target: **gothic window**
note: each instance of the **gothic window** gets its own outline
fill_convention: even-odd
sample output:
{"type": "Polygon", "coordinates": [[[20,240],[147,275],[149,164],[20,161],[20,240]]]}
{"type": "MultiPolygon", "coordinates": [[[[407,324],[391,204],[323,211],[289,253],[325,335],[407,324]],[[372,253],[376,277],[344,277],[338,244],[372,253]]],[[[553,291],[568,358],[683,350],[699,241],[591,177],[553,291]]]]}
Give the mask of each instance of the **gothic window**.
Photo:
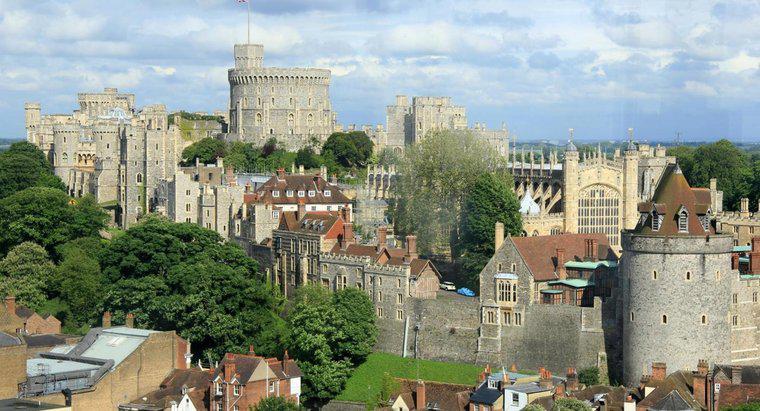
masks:
{"type": "Polygon", "coordinates": [[[620,207],[621,201],[619,192],[613,188],[599,184],[587,187],[581,190],[578,197],[578,229],[580,234],[593,233],[601,233],[607,235],[611,245],[615,246],[619,244],[620,222],[620,207]]]}
{"type": "Polygon", "coordinates": [[[668,323],[668,319],[666,314],[665,316],[663,313],[662,318],[662,324],[666,324],[668,323]]]}
{"type": "Polygon", "coordinates": [[[403,310],[397,310],[396,313],[396,319],[399,320],[403,320],[404,318],[403,314],[403,310]]]}
{"type": "Polygon", "coordinates": [[[495,324],[496,322],[496,317],[494,312],[489,310],[489,311],[486,312],[486,321],[484,321],[488,324],[495,324]]]}
{"type": "Polygon", "coordinates": [[[516,293],[517,285],[511,281],[497,280],[497,302],[516,302],[516,293]]]}
{"type": "Polygon", "coordinates": [[[246,96],[243,100],[243,109],[246,109],[248,106],[248,100],[246,96]]]}
{"type": "Polygon", "coordinates": [[[186,210],[187,212],[191,211],[191,204],[187,203],[186,206],[186,210]]]}
{"type": "Polygon", "coordinates": [[[274,107],[275,103],[275,99],[273,96],[271,99],[271,103],[274,107]]]}
{"type": "Polygon", "coordinates": [[[289,101],[291,107],[292,107],[296,104],[294,104],[294,99],[292,98],[290,98],[289,101]]]}
{"type": "Polygon", "coordinates": [[[707,215],[703,215],[705,216],[699,216],[699,220],[704,230],[707,231],[709,230],[709,216],[707,215]]]}
{"type": "Polygon", "coordinates": [[[502,321],[504,325],[511,325],[512,323],[512,317],[511,312],[507,311],[503,311],[503,316],[502,314],[503,320],[504,321],[502,321]]]}
{"type": "Polygon", "coordinates": [[[68,164],[68,155],[67,153],[63,153],[61,158],[64,165],[68,164]]]}
{"type": "Polygon", "coordinates": [[[398,295],[397,293],[397,304],[403,304],[403,294],[399,293],[398,295]]]}
{"type": "Polygon", "coordinates": [[[310,128],[313,124],[313,114],[308,114],[307,119],[307,124],[310,128]]]}
{"type": "Polygon", "coordinates": [[[137,173],[136,177],[136,181],[138,184],[143,182],[142,174],[141,173],[137,173]]]}
{"type": "Polygon", "coordinates": [[[383,308],[381,307],[377,307],[376,311],[377,313],[377,317],[379,318],[383,318],[383,308]]]}
{"type": "Polygon", "coordinates": [[[522,325],[522,318],[521,313],[515,313],[515,325],[520,326],[522,325]]]}
{"type": "Polygon", "coordinates": [[[686,273],[686,280],[691,280],[691,273],[692,272],[688,271],[686,273]]]}
{"type": "Polygon", "coordinates": [[[706,315],[702,315],[701,318],[701,324],[707,324],[707,319],[706,315]]]}
{"type": "Polygon", "coordinates": [[[685,208],[683,208],[679,211],[678,216],[678,226],[679,232],[688,232],[688,214],[685,208]]]}
{"type": "Polygon", "coordinates": [[[734,293],[732,297],[732,300],[733,304],[737,304],[738,302],[738,294],[736,293],[734,293]]]}
{"type": "Polygon", "coordinates": [[[652,276],[653,280],[657,280],[658,274],[656,270],[655,270],[652,272],[652,276]]]}
{"type": "Polygon", "coordinates": [[[757,292],[753,292],[752,297],[752,301],[753,303],[757,303],[758,301],[758,294],[757,292]]]}
{"type": "Polygon", "coordinates": [[[378,291],[377,300],[379,302],[383,302],[383,295],[382,291],[378,291]]]}
{"type": "Polygon", "coordinates": [[[256,113],[255,120],[255,124],[258,126],[260,126],[262,122],[262,117],[261,113],[256,113]]]}
{"type": "Polygon", "coordinates": [[[257,99],[257,106],[260,107],[261,107],[261,99],[259,96],[257,99]]]}
{"type": "Polygon", "coordinates": [[[401,279],[397,279],[397,288],[401,288],[402,286],[402,281],[401,279]]]}

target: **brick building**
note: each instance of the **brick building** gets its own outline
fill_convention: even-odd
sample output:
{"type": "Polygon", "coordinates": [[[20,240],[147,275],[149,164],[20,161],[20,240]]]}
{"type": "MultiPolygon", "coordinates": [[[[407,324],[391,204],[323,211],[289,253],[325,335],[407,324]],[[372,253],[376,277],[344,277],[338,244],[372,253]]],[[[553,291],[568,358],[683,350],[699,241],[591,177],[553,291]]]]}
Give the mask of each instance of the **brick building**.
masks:
{"type": "Polygon", "coordinates": [[[26,307],[17,305],[16,300],[14,296],[5,296],[3,304],[0,304],[0,331],[13,334],[19,332],[27,334],[58,334],[61,330],[61,322],[53,316],[48,314],[41,315],[26,307]]]}
{"type": "Polygon", "coordinates": [[[285,211],[298,211],[299,204],[304,204],[307,211],[337,211],[345,207],[351,210],[350,199],[341,192],[337,184],[327,181],[326,168],[323,167],[320,174],[305,174],[302,166],[297,173],[286,174],[284,169],[278,169],[275,175],[255,191],[256,196],[249,201],[274,205],[285,211]]]}
{"type": "Polygon", "coordinates": [[[197,367],[188,369],[175,369],[160,385],[158,389],[119,406],[119,411],[156,411],[160,410],[173,411],[197,411],[208,410],[210,405],[209,388],[214,375],[213,370],[205,370],[197,367]]]}
{"type": "Polygon", "coordinates": [[[289,358],[286,351],[283,359],[261,357],[255,355],[252,346],[248,354],[239,354],[227,353],[214,372],[212,384],[209,388],[210,396],[210,410],[215,411],[227,410],[232,411],[248,410],[261,400],[270,396],[283,397],[296,403],[300,401],[302,373],[295,361],[289,358]]]}

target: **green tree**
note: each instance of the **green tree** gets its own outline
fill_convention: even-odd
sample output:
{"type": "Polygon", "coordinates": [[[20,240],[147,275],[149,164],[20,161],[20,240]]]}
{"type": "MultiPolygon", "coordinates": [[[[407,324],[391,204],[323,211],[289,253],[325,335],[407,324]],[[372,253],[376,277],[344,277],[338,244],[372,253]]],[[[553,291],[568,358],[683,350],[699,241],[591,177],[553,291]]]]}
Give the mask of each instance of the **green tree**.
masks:
{"type": "Polygon", "coordinates": [[[18,192],[0,200],[0,236],[0,252],[4,254],[12,247],[26,241],[34,242],[43,246],[55,258],[56,247],[68,241],[76,238],[94,236],[103,228],[108,217],[90,196],[78,199],[72,199],[60,190],[46,187],[33,187],[18,192]]]}
{"type": "Polygon", "coordinates": [[[333,157],[337,163],[346,168],[365,167],[372,154],[374,145],[364,131],[352,131],[350,132],[336,132],[330,135],[323,145],[322,150],[323,155],[333,157]]]}
{"type": "Polygon", "coordinates": [[[109,286],[102,274],[97,258],[89,254],[87,250],[76,248],[70,248],[66,252],[61,263],[57,268],[57,275],[59,286],[56,291],[60,298],[67,306],[69,318],[65,319],[64,324],[70,328],[79,328],[83,326],[95,326],[100,316],[102,305],[109,286]]]}
{"type": "Polygon", "coordinates": [[[399,168],[400,174],[396,188],[397,199],[395,214],[397,232],[403,235],[415,233],[418,238],[418,246],[422,252],[449,253],[455,250],[460,240],[460,232],[463,203],[468,190],[482,174],[506,169],[506,161],[489,145],[468,132],[450,131],[437,131],[429,133],[421,142],[407,148],[399,168]]]}
{"type": "Polygon", "coordinates": [[[295,164],[300,166],[302,165],[306,169],[313,169],[319,167],[321,164],[321,160],[311,147],[305,147],[298,150],[296,154],[295,164]]]}
{"type": "Polygon", "coordinates": [[[299,405],[292,401],[291,401],[284,397],[279,397],[273,396],[260,400],[258,404],[251,409],[254,411],[297,411],[300,409],[299,405]]]}
{"type": "Polygon", "coordinates": [[[54,275],[55,267],[49,259],[47,251],[37,244],[30,242],[24,242],[12,248],[5,258],[0,261],[0,296],[15,295],[19,304],[35,310],[39,309],[46,299],[45,290],[54,275]]]}
{"type": "Polygon", "coordinates": [[[336,357],[348,359],[354,366],[363,363],[372,350],[377,340],[378,331],[375,322],[375,312],[374,305],[365,292],[357,288],[350,287],[336,292],[332,296],[332,302],[335,312],[334,320],[337,328],[340,332],[334,336],[333,346],[336,357]]]}
{"type": "Polygon", "coordinates": [[[383,407],[387,406],[389,400],[392,396],[398,392],[400,388],[400,384],[398,380],[390,375],[388,372],[384,372],[381,381],[381,387],[379,392],[374,405],[378,407],[383,407]]]}
{"type": "Polygon", "coordinates": [[[541,406],[537,404],[529,404],[523,408],[523,411],[545,411],[545,409],[541,406]]]}
{"type": "Polygon", "coordinates": [[[751,403],[741,404],[731,407],[721,408],[722,411],[760,411],[760,402],[749,402],[751,403]]]}
{"type": "Polygon", "coordinates": [[[460,231],[461,235],[461,242],[456,254],[460,259],[467,278],[467,285],[478,290],[478,283],[479,273],[494,253],[495,223],[500,222],[504,224],[506,235],[520,235],[522,228],[522,224],[518,200],[510,188],[512,179],[510,175],[486,173],[481,175],[469,189],[463,205],[460,231]]]}
{"type": "Polygon", "coordinates": [[[710,178],[717,178],[718,189],[723,191],[725,205],[730,209],[738,209],[741,198],[749,196],[749,189],[752,178],[752,170],[746,153],[735,146],[728,140],[723,139],[712,144],[701,145],[694,151],[694,160],[690,183],[695,186],[704,187],[708,186],[710,178]]]}
{"type": "Polygon", "coordinates": [[[400,156],[391,148],[387,147],[383,148],[377,156],[377,164],[385,166],[394,165],[398,164],[401,160],[400,156]]]}
{"type": "Polygon", "coordinates": [[[223,140],[207,137],[196,142],[185,148],[182,153],[183,163],[185,165],[193,165],[197,158],[202,163],[207,164],[215,162],[217,158],[226,156],[226,144],[223,140]]]}
{"type": "Polygon", "coordinates": [[[686,146],[682,145],[668,148],[666,152],[668,156],[675,156],[682,171],[687,180],[694,185],[693,171],[694,165],[694,156],[695,148],[691,146],[686,146]]]}
{"type": "Polygon", "coordinates": [[[242,172],[254,172],[259,171],[258,166],[258,162],[261,157],[261,149],[254,147],[251,143],[239,142],[231,142],[228,146],[226,154],[224,158],[224,164],[233,167],[235,171],[242,172]]]}
{"type": "Polygon", "coordinates": [[[60,179],[53,174],[51,166],[42,152],[33,144],[26,142],[18,142],[11,145],[9,149],[0,154],[0,199],[30,187],[41,186],[54,188],[65,192],[66,188],[60,179]]]}
{"type": "Polygon", "coordinates": [[[580,383],[588,386],[598,385],[600,382],[600,371],[598,367],[587,367],[589,368],[584,368],[579,371],[578,375],[578,379],[580,383]]]}
{"type": "Polygon", "coordinates": [[[554,401],[554,405],[552,407],[552,411],[591,411],[591,407],[585,403],[577,399],[571,398],[559,398],[554,401]]]}

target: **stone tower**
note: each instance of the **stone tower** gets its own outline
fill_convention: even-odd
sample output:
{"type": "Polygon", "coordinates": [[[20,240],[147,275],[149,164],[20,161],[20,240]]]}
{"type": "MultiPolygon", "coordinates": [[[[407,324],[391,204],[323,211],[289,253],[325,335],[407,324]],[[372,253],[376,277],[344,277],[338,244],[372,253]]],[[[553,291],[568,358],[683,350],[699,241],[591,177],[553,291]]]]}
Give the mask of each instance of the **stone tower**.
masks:
{"type": "Polygon", "coordinates": [[[732,287],[736,276],[731,274],[732,237],[728,235],[717,235],[711,225],[710,199],[691,189],[678,166],[673,164],[667,168],[653,199],[638,205],[639,218],[635,228],[624,232],[622,239],[623,252],[620,269],[620,277],[623,293],[623,383],[636,385],[643,374],[649,374],[649,367],[654,362],[664,362],[670,370],[690,369],[699,358],[714,363],[729,363],[731,359],[731,327],[729,320],[732,287]]]}
{"type": "Polygon", "coordinates": [[[39,127],[41,123],[41,105],[38,103],[26,103],[24,107],[25,111],[25,125],[27,132],[27,138],[28,142],[36,145],[38,144],[36,131],[39,127]]]}
{"type": "Polygon", "coordinates": [[[639,185],[638,176],[639,152],[634,143],[631,135],[631,139],[623,156],[623,185],[622,189],[623,201],[622,229],[631,229],[635,228],[638,218],[637,207],[639,200],[639,193],[638,189],[639,185]]]}
{"type": "Polygon", "coordinates": [[[570,139],[566,147],[563,167],[564,171],[563,180],[564,208],[564,214],[571,217],[565,219],[565,232],[574,233],[578,233],[578,219],[570,216],[577,216],[578,212],[578,181],[579,153],[572,140],[573,130],[570,128],[570,139]]]}

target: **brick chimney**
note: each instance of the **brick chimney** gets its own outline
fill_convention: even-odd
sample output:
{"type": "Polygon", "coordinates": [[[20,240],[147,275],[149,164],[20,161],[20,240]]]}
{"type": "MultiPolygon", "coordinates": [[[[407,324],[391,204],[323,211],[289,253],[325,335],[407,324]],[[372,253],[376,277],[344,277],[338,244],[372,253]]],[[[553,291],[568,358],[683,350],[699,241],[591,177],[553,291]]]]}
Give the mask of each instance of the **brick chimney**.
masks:
{"type": "Polygon", "coordinates": [[[652,362],[652,381],[662,381],[665,379],[667,370],[666,363],[660,362],[652,362]]]}
{"type": "Polygon", "coordinates": [[[567,391],[575,391],[579,389],[579,382],[578,375],[575,368],[571,367],[567,369],[567,373],[566,377],[567,381],[567,391]]]}
{"type": "Polygon", "coordinates": [[[742,384],[742,366],[740,365],[734,365],[731,367],[732,371],[731,378],[732,382],[730,382],[734,385],[737,385],[742,384]]]}
{"type": "Polygon", "coordinates": [[[540,375],[539,384],[540,388],[546,388],[550,389],[553,388],[553,383],[552,376],[551,372],[547,370],[542,367],[542,371],[540,375]]]}
{"type": "Polygon", "coordinates": [[[349,204],[346,204],[341,208],[340,213],[342,219],[347,222],[351,222],[351,214],[349,206],[349,204]]]}
{"type": "Polygon", "coordinates": [[[344,251],[348,245],[354,242],[354,238],[353,229],[352,223],[348,222],[344,222],[342,226],[342,234],[341,247],[344,251]]]}
{"type": "Polygon", "coordinates": [[[693,392],[693,396],[698,402],[704,406],[707,404],[707,374],[708,366],[706,360],[699,360],[698,362],[697,371],[694,372],[692,376],[693,392]]]}
{"type": "Polygon", "coordinates": [[[753,237],[751,240],[751,250],[754,251],[760,251],[760,236],[756,237],[753,237]]]}
{"type": "Polygon", "coordinates": [[[567,273],[565,267],[565,250],[562,248],[557,248],[556,251],[556,257],[557,263],[556,272],[559,279],[563,280],[567,278],[567,273]]]}
{"type": "Polygon", "coordinates": [[[740,215],[743,217],[747,217],[749,214],[749,199],[747,198],[741,198],[740,201],[740,215]]]}
{"type": "Polygon", "coordinates": [[[134,328],[134,315],[131,313],[127,313],[125,323],[125,327],[130,328],[134,328]]]}
{"type": "Polygon", "coordinates": [[[15,296],[11,295],[7,295],[4,300],[6,309],[8,313],[15,315],[16,307],[15,296]]]}
{"type": "Polygon", "coordinates": [[[749,267],[748,274],[756,275],[760,273],[760,251],[753,251],[749,253],[749,267]]]}
{"type": "Polygon", "coordinates": [[[495,225],[495,231],[494,252],[495,252],[499,250],[503,244],[504,240],[504,224],[501,222],[496,222],[495,225]]]}
{"type": "Polygon", "coordinates": [[[409,262],[413,259],[418,257],[416,245],[416,235],[406,235],[406,251],[404,257],[405,262],[409,262]]]}
{"type": "Polygon", "coordinates": [[[283,180],[285,177],[285,169],[283,168],[278,168],[276,174],[278,180],[283,180]]]}
{"type": "Polygon", "coordinates": [[[232,380],[233,376],[236,374],[236,365],[234,361],[234,357],[232,354],[228,353],[226,357],[227,360],[224,365],[224,381],[228,382],[232,380]]]}
{"type": "Polygon", "coordinates": [[[253,344],[250,344],[249,346],[249,350],[248,354],[251,355],[255,355],[254,347],[253,344]]]}
{"type": "Polygon", "coordinates": [[[597,261],[598,257],[598,240],[591,238],[585,240],[585,250],[584,261],[597,261]]]}
{"type": "Polygon", "coordinates": [[[229,186],[236,186],[237,182],[234,176],[234,168],[231,166],[227,166],[225,169],[225,173],[226,181],[229,186]]]}
{"type": "Polygon", "coordinates": [[[416,388],[416,410],[427,410],[426,393],[425,384],[423,380],[418,380],[416,388]]]}
{"type": "Polygon", "coordinates": [[[740,257],[739,254],[735,253],[731,255],[731,266],[732,270],[738,270],[739,268],[740,257]]]}
{"type": "Polygon", "coordinates": [[[387,227],[385,226],[381,226],[377,228],[377,250],[379,250],[387,246],[387,227]]]}
{"type": "Polygon", "coordinates": [[[518,370],[517,365],[516,367],[516,363],[512,363],[512,365],[510,367],[510,372],[517,372],[518,370]]]}
{"type": "Polygon", "coordinates": [[[102,327],[105,328],[110,328],[112,325],[111,321],[112,315],[110,311],[106,311],[103,313],[102,320],[102,327]]]}
{"type": "Polygon", "coordinates": [[[554,398],[560,398],[565,397],[565,385],[561,383],[556,386],[554,394],[553,393],[554,398]]]}
{"type": "Polygon", "coordinates": [[[306,209],[305,200],[303,199],[299,199],[298,202],[298,206],[296,215],[296,219],[299,221],[304,217],[306,213],[306,209]]]}

